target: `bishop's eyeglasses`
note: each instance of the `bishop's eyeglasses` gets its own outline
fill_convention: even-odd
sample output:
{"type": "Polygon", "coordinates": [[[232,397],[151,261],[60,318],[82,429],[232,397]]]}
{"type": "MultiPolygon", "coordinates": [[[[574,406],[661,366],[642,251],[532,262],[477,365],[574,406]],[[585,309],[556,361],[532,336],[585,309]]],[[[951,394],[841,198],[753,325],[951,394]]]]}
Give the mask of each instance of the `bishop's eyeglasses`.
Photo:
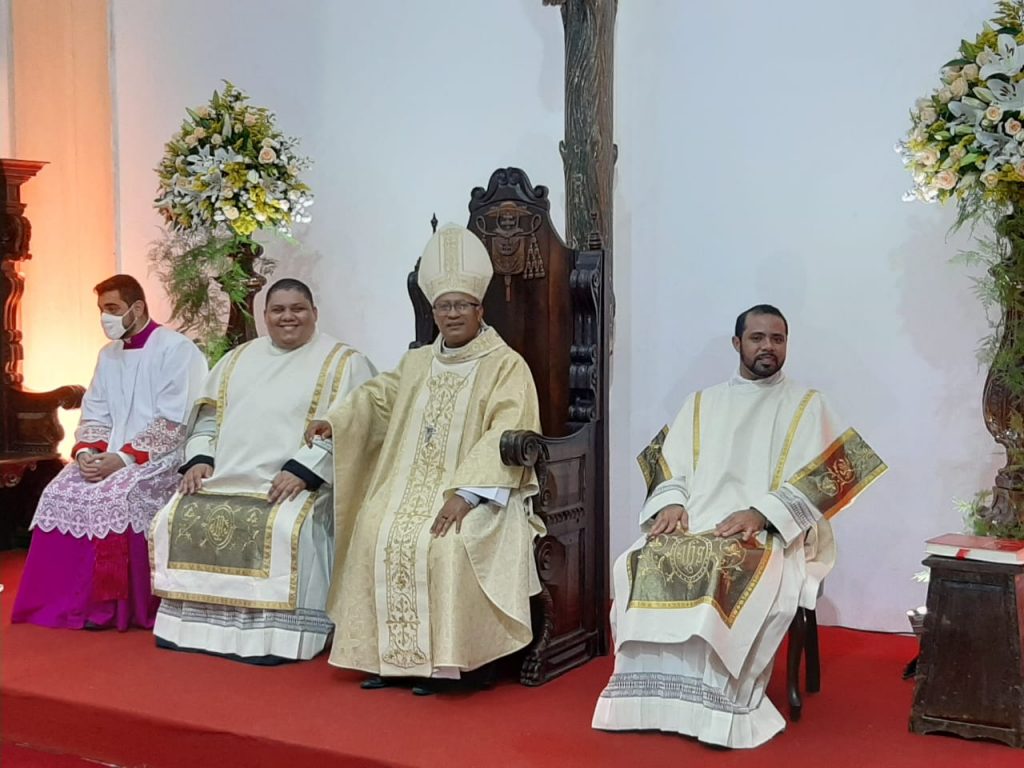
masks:
{"type": "Polygon", "coordinates": [[[473,308],[480,307],[479,303],[464,301],[447,302],[447,301],[434,304],[432,308],[434,312],[440,314],[448,314],[454,309],[457,313],[462,314],[468,313],[473,308]]]}

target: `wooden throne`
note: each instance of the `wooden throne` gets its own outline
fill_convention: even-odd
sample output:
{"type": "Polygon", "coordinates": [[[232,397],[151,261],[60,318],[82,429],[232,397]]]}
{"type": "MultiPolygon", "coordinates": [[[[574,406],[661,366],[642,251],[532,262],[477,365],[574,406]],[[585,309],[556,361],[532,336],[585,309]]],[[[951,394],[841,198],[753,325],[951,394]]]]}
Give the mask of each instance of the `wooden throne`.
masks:
{"type": "MultiPolygon", "coordinates": [[[[598,402],[602,391],[600,330],[602,326],[602,246],[599,237],[593,235],[586,250],[574,251],[566,246],[552,225],[547,186],[533,186],[522,169],[503,167],[492,174],[487,188],[474,188],[470,195],[468,228],[479,236],[491,255],[495,275],[483,302],[485,318],[529,364],[537,386],[543,435],[527,431],[507,431],[501,442],[501,458],[506,464],[535,467],[541,487],[535,509],[547,525],[547,535],[536,543],[535,554],[543,589],[533,602],[533,640],[525,653],[518,676],[524,685],[538,686],[606,651],[608,521],[598,502],[598,402]]],[[[416,337],[412,347],[431,343],[437,334],[429,303],[418,286],[416,269],[409,275],[408,287],[415,313],[416,337]]]]}
{"type": "Polygon", "coordinates": [[[22,160],[0,159],[0,450],[0,548],[11,547],[15,532],[23,532],[30,522],[42,490],[64,465],[57,448],[64,433],[57,416],[57,408],[78,408],[85,390],[80,386],[64,386],[50,392],[34,392],[24,389],[21,363],[23,356],[22,333],[18,326],[18,308],[24,288],[24,278],[17,272],[17,263],[31,258],[29,247],[31,230],[20,195],[21,185],[34,176],[44,164],[22,160]]]}

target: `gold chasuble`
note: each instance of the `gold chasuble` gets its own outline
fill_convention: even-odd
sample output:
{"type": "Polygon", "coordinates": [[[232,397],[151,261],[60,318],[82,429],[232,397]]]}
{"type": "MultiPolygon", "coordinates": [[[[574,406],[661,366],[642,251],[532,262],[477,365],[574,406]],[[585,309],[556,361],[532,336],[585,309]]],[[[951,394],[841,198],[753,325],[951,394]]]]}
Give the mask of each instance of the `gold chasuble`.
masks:
{"type": "Polygon", "coordinates": [[[689,396],[670,428],[664,428],[638,458],[649,492],[640,516],[641,530],[648,531],[661,508],[677,503],[687,510],[689,529],[647,539],[644,534],[615,563],[613,620],[616,646],[615,670],[595,709],[593,727],[611,730],[664,730],[695,736],[702,741],[732,747],[753,747],[783,729],[785,721],[764,694],[776,651],[799,606],[814,607],[821,582],[835,563],[835,545],[829,520],[886,470],[886,466],[854,429],[844,429],[819,392],[800,387],[779,372],[769,378],[749,381],[740,377],[689,396]],[[732,513],[753,507],[766,517],[769,528],[750,540],[716,537],[714,527],[732,513]]]}
{"type": "Polygon", "coordinates": [[[473,341],[458,349],[443,349],[440,336],[433,346],[407,352],[396,370],[375,377],[327,415],[335,435],[336,521],[336,556],[327,611],[337,625],[330,658],[331,664],[389,676],[445,676],[475,668],[527,645],[532,638],[529,597],[539,591],[531,543],[544,526],[531,512],[530,498],[538,492],[534,471],[502,464],[498,445],[505,430],[540,430],[536,389],[526,362],[487,326],[473,341]],[[468,512],[458,534],[453,526],[444,537],[432,538],[429,528],[445,501],[458,489],[497,488],[510,490],[506,506],[486,502],[468,512]]]}

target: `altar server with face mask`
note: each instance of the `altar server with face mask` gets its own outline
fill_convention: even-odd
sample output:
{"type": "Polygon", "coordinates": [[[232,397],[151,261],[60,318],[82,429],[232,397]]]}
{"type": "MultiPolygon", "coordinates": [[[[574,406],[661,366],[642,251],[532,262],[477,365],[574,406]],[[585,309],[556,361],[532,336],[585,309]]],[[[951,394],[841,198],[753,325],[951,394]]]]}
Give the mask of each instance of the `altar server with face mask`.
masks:
{"type": "Polygon", "coordinates": [[[190,339],[152,321],[141,285],[129,275],[114,275],[95,286],[102,329],[111,342],[101,348],[92,381],[85,395],[70,462],[44,490],[31,525],[33,537],[12,616],[13,623],[28,622],[57,629],[152,627],[158,603],[151,593],[147,533],[152,518],[177,488],[188,414],[207,370],[205,357],[190,339]]]}

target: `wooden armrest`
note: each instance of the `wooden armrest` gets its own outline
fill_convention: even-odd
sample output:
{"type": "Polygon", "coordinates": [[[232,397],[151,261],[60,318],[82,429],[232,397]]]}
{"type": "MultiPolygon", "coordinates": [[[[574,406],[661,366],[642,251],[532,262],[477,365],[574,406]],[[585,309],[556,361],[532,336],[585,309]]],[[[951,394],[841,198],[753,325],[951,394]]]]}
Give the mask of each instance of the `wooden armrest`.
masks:
{"type": "Polygon", "coordinates": [[[594,449],[595,423],[588,423],[569,435],[561,437],[549,437],[530,430],[508,430],[502,436],[499,448],[502,461],[509,466],[533,467],[537,475],[538,484],[542,490],[541,498],[545,499],[546,495],[543,491],[547,481],[549,463],[578,459],[583,460],[592,455],[594,449]]]}
{"type": "Polygon", "coordinates": [[[59,407],[65,409],[80,408],[85,391],[84,387],[77,385],[66,385],[50,391],[42,392],[37,392],[20,389],[12,390],[11,395],[12,409],[16,412],[29,412],[34,413],[52,411],[59,407]]]}
{"type": "Polygon", "coordinates": [[[542,465],[549,455],[546,444],[546,438],[542,435],[531,430],[509,430],[503,433],[500,442],[500,456],[503,463],[508,466],[536,467],[538,463],[542,465]]]}
{"type": "Polygon", "coordinates": [[[71,385],[44,392],[35,392],[14,387],[7,392],[5,413],[0,414],[0,444],[8,453],[23,451],[32,454],[52,454],[57,452],[57,447],[64,434],[57,415],[58,408],[70,409],[80,407],[85,390],[82,386],[71,385]]]}
{"type": "Polygon", "coordinates": [[[549,437],[530,430],[508,430],[502,436],[499,449],[502,462],[509,466],[540,467],[549,460],[582,456],[592,449],[593,441],[593,424],[587,424],[574,432],[564,437],[549,437]]]}
{"type": "Polygon", "coordinates": [[[0,465],[15,465],[36,463],[43,461],[62,460],[60,454],[56,453],[48,453],[12,452],[4,452],[0,451],[0,465]]]}

